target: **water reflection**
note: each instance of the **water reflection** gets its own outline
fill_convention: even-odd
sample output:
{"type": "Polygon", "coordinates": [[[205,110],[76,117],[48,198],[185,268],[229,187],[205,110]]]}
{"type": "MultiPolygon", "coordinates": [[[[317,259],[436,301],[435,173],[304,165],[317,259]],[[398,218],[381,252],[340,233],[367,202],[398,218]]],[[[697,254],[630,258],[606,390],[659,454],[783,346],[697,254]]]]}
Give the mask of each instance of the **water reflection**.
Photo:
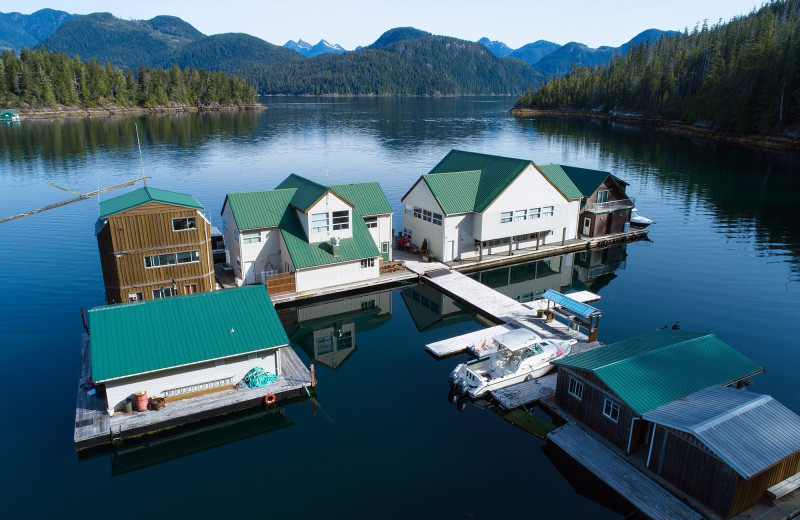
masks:
{"type": "Polygon", "coordinates": [[[282,310],[278,314],[292,344],[301,348],[314,363],[336,370],[357,350],[356,333],[379,328],[392,318],[391,291],[383,291],[334,301],[282,310]]]}
{"type": "Polygon", "coordinates": [[[427,285],[422,284],[401,289],[401,296],[416,327],[419,332],[424,332],[451,325],[476,319],[475,315],[470,312],[453,299],[427,285]]]}
{"type": "Polygon", "coordinates": [[[285,406],[265,411],[263,407],[256,407],[249,410],[226,415],[206,422],[202,427],[191,427],[182,431],[171,432],[164,436],[145,443],[116,449],[111,456],[111,475],[116,476],[139,470],[175,459],[288,427],[295,423],[286,415],[285,406]]]}
{"type": "Polygon", "coordinates": [[[626,269],[627,249],[626,244],[608,248],[585,251],[575,254],[574,269],[574,276],[572,288],[578,290],[587,290],[596,294],[618,276],[614,272],[626,269]]]}

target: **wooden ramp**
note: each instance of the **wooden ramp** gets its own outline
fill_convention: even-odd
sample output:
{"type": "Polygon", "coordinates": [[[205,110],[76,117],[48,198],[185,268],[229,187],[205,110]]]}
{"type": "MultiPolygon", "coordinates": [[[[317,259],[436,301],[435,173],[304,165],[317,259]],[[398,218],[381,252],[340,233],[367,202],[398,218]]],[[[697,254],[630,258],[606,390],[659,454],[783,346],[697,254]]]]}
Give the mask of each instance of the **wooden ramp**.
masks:
{"type": "Polygon", "coordinates": [[[526,406],[547,398],[555,394],[557,373],[552,374],[497,390],[490,392],[492,396],[504,410],[511,410],[522,406],[526,406]]]}
{"type": "Polygon", "coordinates": [[[536,313],[530,308],[461,273],[452,271],[447,274],[433,277],[422,276],[423,281],[479,313],[499,323],[509,324],[517,328],[524,327],[529,328],[543,337],[553,337],[557,339],[576,339],[584,342],[588,339],[586,335],[565,325],[556,322],[546,323],[544,319],[536,317],[536,313]]]}
{"type": "Polygon", "coordinates": [[[671,494],[601,442],[590,435],[573,423],[568,423],[549,433],[547,437],[554,443],[653,520],[697,519],[702,520],[702,516],[671,494]]]}

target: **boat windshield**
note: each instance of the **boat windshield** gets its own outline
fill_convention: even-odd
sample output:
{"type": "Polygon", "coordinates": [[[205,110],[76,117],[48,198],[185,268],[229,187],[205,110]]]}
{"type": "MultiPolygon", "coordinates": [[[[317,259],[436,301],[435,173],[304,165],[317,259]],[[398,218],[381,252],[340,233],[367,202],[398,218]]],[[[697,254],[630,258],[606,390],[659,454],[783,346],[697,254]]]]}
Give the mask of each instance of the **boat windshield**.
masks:
{"type": "Polygon", "coordinates": [[[507,372],[511,373],[515,372],[523,360],[543,353],[544,352],[541,346],[537,344],[533,344],[512,352],[506,350],[502,353],[504,354],[503,366],[507,372]]]}

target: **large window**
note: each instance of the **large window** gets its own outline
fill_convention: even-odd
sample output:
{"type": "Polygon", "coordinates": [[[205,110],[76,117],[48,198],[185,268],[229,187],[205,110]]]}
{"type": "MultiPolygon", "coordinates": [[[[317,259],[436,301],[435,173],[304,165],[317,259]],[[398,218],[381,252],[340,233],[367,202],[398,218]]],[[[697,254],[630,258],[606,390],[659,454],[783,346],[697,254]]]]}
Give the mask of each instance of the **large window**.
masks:
{"type": "Polygon", "coordinates": [[[416,218],[422,218],[422,209],[418,207],[414,207],[413,209],[414,215],[416,218]]]}
{"type": "Polygon", "coordinates": [[[361,268],[367,268],[374,267],[374,258],[370,258],[368,259],[362,259],[361,262],[361,268]]]}
{"type": "Polygon", "coordinates": [[[334,230],[347,229],[349,228],[349,212],[345,210],[346,211],[335,211],[332,213],[333,227],[334,230]]]}
{"type": "Polygon", "coordinates": [[[432,212],[432,220],[433,224],[441,226],[442,224],[442,219],[443,219],[442,215],[434,212],[433,214],[432,212]]]}
{"type": "Polygon", "coordinates": [[[606,398],[605,397],[604,402],[603,415],[608,418],[614,422],[618,422],[620,409],[620,405],[615,402],[606,398]]]}
{"type": "Polygon", "coordinates": [[[527,210],[517,210],[515,211],[514,212],[514,220],[517,221],[522,221],[526,219],[527,210]]]}
{"type": "Polygon", "coordinates": [[[428,222],[432,222],[432,212],[429,210],[423,210],[423,220],[428,222]]]}
{"type": "Polygon", "coordinates": [[[404,213],[407,215],[412,216],[413,214],[413,206],[409,205],[404,205],[404,213]]]}
{"type": "Polygon", "coordinates": [[[316,214],[312,214],[312,232],[316,233],[329,231],[329,218],[328,213],[318,213],[316,214]]]}
{"type": "Polygon", "coordinates": [[[368,228],[377,228],[378,224],[377,219],[377,217],[365,217],[364,220],[367,227],[368,228]]]}
{"type": "Polygon", "coordinates": [[[568,384],[568,393],[577,399],[581,401],[584,387],[584,384],[576,379],[570,376],[568,384]]]}
{"type": "Polygon", "coordinates": [[[243,232],[241,235],[243,244],[260,243],[261,239],[260,232],[243,232]]]}
{"type": "Polygon", "coordinates": [[[542,214],[544,217],[553,216],[554,214],[554,206],[547,206],[542,208],[542,214]]]}
{"type": "Polygon", "coordinates": [[[598,204],[608,202],[609,192],[608,190],[602,190],[597,192],[597,202],[598,204]]]}
{"type": "Polygon", "coordinates": [[[196,221],[196,217],[189,217],[185,218],[178,218],[172,219],[172,227],[174,231],[180,231],[196,229],[197,227],[196,221]]]}
{"type": "Polygon", "coordinates": [[[148,256],[144,257],[145,265],[146,268],[155,268],[178,264],[200,262],[200,253],[198,249],[197,251],[190,251],[148,256]]]}
{"type": "Polygon", "coordinates": [[[408,228],[404,228],[403,231],[403,236],[407,238],[411,239],[412,235],[412,230],[408,228]]]}
{"type": "Polygon", "coordinates": [[[533,208],[528,211],[527,219],[536,219],[540,218],[541,212],[541,208],[533,208]]]}
{"type": "Polygon", "coordinates": [[[513,211],[509,211],[507,212],[501,212],[500,217],[500,222],[503,223],[507,223],[512,221],[513,213],[513,211]]]}

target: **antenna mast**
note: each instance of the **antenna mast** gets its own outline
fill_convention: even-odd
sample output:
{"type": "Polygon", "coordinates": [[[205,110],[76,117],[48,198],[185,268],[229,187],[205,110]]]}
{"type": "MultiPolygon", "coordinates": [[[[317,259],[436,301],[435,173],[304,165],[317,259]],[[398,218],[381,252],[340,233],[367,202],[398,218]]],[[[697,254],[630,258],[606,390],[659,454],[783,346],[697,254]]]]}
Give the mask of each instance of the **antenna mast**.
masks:
{"type": "Polygon", "coordinates": [[[135,123],[136,136],[139,155],[140,157],[140,163],[142,174],[143,179],[144,177],[144,184],[146,188],[146,177],[144,174],[143,159],[141,151],[141,147],[139,138],[138,129],[138,125],[139,124],[135,123]]]}

